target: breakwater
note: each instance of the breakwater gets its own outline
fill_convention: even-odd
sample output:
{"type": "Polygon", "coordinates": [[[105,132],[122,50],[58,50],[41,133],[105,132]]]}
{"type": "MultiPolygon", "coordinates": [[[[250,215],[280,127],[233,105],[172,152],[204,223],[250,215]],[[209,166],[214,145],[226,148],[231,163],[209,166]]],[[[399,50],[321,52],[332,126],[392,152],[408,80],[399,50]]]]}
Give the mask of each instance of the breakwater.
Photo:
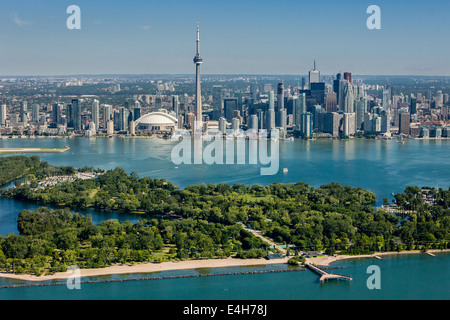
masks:
{"type": "MultiPolygon", "coordinates": [[[[293,269],[271,270],[251,271],[237,272],[219,273],[203,274],[181,275],[166,276],[144,277],[135,278],[115,279],[90,280],[78,282],[81,284],[110,283],[119,282],[140,281],[149,280],[160,280],[175,279],[188,278],[209,277],[224,276],[243,275],[264,274],[275,273],[298,272],[305,271],[305,268],[297,268],[293,269]]],[[[67,285],[67,280],[62,282],[40,283],[32,283],[17,285],[10,285],[0,286],[0,289],[17,288],[40,287],[50,286],[54,286],[67,285]]],[[[346,267],[327,267],[327,269],[340,269],[346,267]]]]}

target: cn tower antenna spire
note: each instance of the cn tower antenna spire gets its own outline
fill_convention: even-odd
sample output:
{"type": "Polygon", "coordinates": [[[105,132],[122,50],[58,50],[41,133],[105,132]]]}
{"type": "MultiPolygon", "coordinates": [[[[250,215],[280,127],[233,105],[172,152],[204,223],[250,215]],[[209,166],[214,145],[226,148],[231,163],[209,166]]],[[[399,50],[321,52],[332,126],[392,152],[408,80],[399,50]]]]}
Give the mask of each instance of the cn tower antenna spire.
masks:
{"type": "Polygon", "coordinates": [[[199,52],[200,50],[199,27],[199,23],[197,19],[197,31],[196,50],[196,54],[193,60],[196,67],[196,95],[195,99],[196,103],[195,109],[196,121],[196,128],[202,128],[202,102],[201,87],[200,70],[200,66],[202,63],[202,59],[199,52]]]}
{"type": "Polygon", "coordinates": [[[197,54],[199,54],[199,45],[200,41],[199,36],[199,22],[197,19],[197,54]]]}

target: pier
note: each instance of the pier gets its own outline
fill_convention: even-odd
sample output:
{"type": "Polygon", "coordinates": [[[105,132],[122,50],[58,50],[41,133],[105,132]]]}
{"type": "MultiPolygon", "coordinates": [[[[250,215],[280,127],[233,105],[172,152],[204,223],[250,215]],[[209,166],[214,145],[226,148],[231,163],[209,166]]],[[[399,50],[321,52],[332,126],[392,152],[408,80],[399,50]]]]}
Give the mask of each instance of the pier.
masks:
{"type": "Polygon", "coordinates": [[[308,269],[314,272],[320,276],[319,282],[323,282],[326,280],[345,280],[352,281],[352,278],[350,277],[340,275],[329,273],[311,264],[306,263],[305,266],[308,269]]]}

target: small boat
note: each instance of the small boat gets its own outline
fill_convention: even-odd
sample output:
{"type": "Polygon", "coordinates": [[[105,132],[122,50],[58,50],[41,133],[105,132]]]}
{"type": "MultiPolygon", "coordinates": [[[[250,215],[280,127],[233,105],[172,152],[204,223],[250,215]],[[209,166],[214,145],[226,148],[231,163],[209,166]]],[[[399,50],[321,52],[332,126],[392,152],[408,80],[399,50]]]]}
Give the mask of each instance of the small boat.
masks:
{"type": "Polygon", "coordinates": [[[288,171],[287,167],[286,169],[285,167],[283,170],[283,173],[287,173],[288,171]]]}

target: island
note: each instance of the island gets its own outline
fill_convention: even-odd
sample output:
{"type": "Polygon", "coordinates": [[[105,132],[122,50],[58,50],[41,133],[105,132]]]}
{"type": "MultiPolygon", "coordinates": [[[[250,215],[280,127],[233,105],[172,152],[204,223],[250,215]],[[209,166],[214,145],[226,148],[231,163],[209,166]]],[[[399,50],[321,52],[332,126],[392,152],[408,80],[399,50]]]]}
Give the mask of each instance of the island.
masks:
{"type": "Polygon", "coordinates": [[[105,172],[88,168],[53,167],[36,157],[25,158],[10,179],[24,177],[11,188],[2,190],[1,196],[40,203],[42,207],[35,210],[24,210],[19,213],[18,224],[19,235],[11,234],[0,237],[0,264],[1,276],[34,275],[38,279],[54,276],[61,277],[70,265],[75,265],[84,270],[86,275],[110,273],[124,273],[217,266],[286,263],[291,259],[309,263],[326,264],[348,257],[378,256],[388,253],[438,251],[448,250],[450,246],[450,190],[411,186],[395,196],[395,203],[376,208],[376,195],[370,191],[334,183],[315,188],[302,182],[286,184],[274,183],[270,185],[218,184],[192,185],[182,189],[167,180],[142,177],[119,168],[105,172]],[[94,225],[90,216],[76,213],[76,209],[89,209],[136,214],[139,218],[136,223],[107,220],[94,225]],[[91,172],[90,176],[80,177],[54,184],[42,183],[68,173],[74,177],[81,172],[91,172]]]}

